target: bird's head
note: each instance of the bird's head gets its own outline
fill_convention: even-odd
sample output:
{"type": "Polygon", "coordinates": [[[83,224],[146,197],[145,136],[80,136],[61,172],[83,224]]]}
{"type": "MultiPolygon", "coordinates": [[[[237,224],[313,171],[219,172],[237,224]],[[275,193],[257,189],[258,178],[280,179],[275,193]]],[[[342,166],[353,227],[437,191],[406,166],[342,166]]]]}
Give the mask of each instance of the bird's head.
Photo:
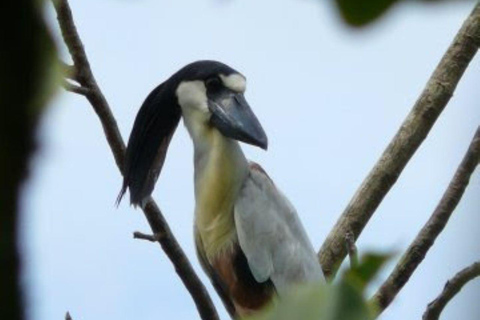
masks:
{"type": "Polygon", "coordinates": [[[267,137],[262,127],[247,102],[244,95],[246,88],[246,78],[241,74],[223,63],[212,61],[199,61],[188,65],[172,76],[171,81],[176,85],[175,94],[185,120],[191,122],[206,122],[217,129],[226,137],[240,141],[266,149],[268,145],[267,137]]]}
{"type": "Polygon", "coordinates": [[[243,75],[223,63],[212,61],[197,61],[182,68],[150,93],[142,105],[137,115],[128,143],[123,171],[124,177],[123,186],[118,199],[120,201],[127,188],[130,188],[131,204],[139,204],[150,195],[162,168],[170,141],[182,115],[189,129],[208,126],[217,130],[225,137],[240,141],[266,149],[268,145],[267,137],[262,127],[245,99],[246,80],[243,75]]]}

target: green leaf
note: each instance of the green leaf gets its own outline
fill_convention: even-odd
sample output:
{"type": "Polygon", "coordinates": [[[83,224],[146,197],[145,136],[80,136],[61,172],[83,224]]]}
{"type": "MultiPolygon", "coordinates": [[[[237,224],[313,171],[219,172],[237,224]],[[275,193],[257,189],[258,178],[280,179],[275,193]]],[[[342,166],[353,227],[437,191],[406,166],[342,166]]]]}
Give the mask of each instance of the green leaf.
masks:
{"type": "Polygon", "coordinates": [[[295,320],[299,319],[304,320],[368,320],[373,319],[374,311],[370,305],[366,302],[363,296],[366,287],[378,273],[381,268],[389,259],[394,253],[381,254],[375,253],[367,253],[362,256],[357,266],[344,272],[338,284],[310,284],[292,287],[291,291],[281,297],[277,298],[262,311],[250,317],[243,318],[243,320],[295,320]]]}
{"type": "Polygon", "coordinates": [[[337,0],[336,3],[343,18],[346,22],[352,26],[356,27],[360,27],[364,26],[373,21],[385,13],[397,0],[337,0]]]}
{"type": "Polygon", "coordinates": [[[392,253],[383,254],[373,253],[368,253],[363,255],[358,265],[350,269],[345,272],[342,278],[347,280],[351,284],[355,286],[361,292],[363,292],[368,284],[372,281],[386,262],[392,257],[392,253]]]}
{"type": "Polygon", "coordinates": [[[360,292],[346,281],[343,281],[339,284],[332,285],[322,284],[312,284],[300,286],[295,288],[289,293],[275,301],[262,312],[252,317],[243,318],[246,320],[295,320],[299,319],[306,320],[367,320],[371,319],[368,307],[360,292]]]}

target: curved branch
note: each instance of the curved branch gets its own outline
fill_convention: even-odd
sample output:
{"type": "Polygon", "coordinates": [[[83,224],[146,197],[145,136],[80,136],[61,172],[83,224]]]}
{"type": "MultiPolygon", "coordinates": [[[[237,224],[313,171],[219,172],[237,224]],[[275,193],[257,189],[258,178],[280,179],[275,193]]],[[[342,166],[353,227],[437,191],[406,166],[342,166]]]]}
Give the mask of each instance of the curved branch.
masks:
{"type": "Polygon", "coordinates": [[[461,28],[431,77],[422,93],[398,131],[372,170],[357,191],[323,244],[318,254],[319,259],[326,276],[333,277],[347,253],[344,240],[347,231],[351,230],[356,240],[379,205],[396,181],[400,174],[428,134],[437,119],[447,104],[465,70],[477,51],[480,44],[480,4],[477,4],[472,12],[461,28]]]}
{"type": "Polygon", "coordinates": [[[425,320],[438,320],[441,313],[445,307],[456,294],[460,292],[464,285],[475,278],[480,276],[480,261],[479,261],[466,268],[462,270],[458,273],[451,279],[447,282],[442,292],[436,299],[429,303],[425,312],[422,319],[425,320]]]}
{"type": "MultiPolygon", "coordinates": [[[[104,130],[107,140],[119,169],[122,173],[125,150],[125,145],[109,105],[97,84],[90,67],[84,48],[74,24],[72,13],[67,0],[52,1],[55,7],[63,38],[71,54],[75,69],[75,78],[81,85],[82,90],[88,90],[87,98],[98,115],[104,130]]],[[[154,234],[161,234],[158,240],[161,246],[174,266],[177,273],[191,295],[202,318],[203,319],[217,320],[218,316],[212,301],[207,291],[193,269],[189,261],[171,231],[162,213],[151,197],[142,209],[154,234]]]]}
{"type": "Polygon", "coordinates": [[[422,261],[438,236],[443,230],[455,208],[460,201],[469,182],[470,178],[480,161],[480,127],[478,127],[470,146],[447,189],[443,195],[439,203],[431,216],[402,257],[386,281],[382,285],[372,299],[372,303],[376,304],[378,313],[379,314],[388,306],[409,279],[418,266],[422,261]]]}

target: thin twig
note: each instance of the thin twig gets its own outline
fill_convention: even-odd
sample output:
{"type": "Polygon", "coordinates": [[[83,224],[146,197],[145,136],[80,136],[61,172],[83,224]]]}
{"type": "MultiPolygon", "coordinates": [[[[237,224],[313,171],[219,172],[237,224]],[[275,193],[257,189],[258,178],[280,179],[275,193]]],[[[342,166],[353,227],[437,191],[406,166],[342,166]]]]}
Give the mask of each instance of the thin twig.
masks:
{"type": "Polygon", "coordinates": [[[136,230],[133,234],[133,238],[136,239],[146,240],[152,242],[159,242],[164,235],[162,234],[157,234],[151,235],[145,234],[141,232],[137,231],[136,230]]]}
{"type": "Polygon", "coordinates": [[[62,83],[62,87],[63,85],[64,89],[70,92],[85,96],[89,96],[88,95],[91,91],[87,88],[73,84],[65,80],[62,83]]]}
{"type": "Polygon", "coordinates": [[[480,261],[474,263],[468,267],[462,270],[446,283],[442,292],[436,299],[429,303],[425,312],[423,315],[423,320],[438,320],[441,313],[445,307],[451,300],[454,296],[460,292],[464,285],[475,278],[480,276],[480,261]]]}
{"type": "Polygon", "coordinates": [[[353,233],[354,232],[348,231],[345,236],[345,240],[346,246],[350,261],[350,268],[356,268],[358,265],[358,254],[353,233]]]}
{"type": "Polygon", "coordinates": [[[62,72],[65,78],[78,82],[78,79],[76,70],[75,66],[68,64],[60,60],[59,63],[62,70],[62,72]]]}
{"type": "Polygon", "coordinates": [[[461,28],[431,77],[422,93],[398,131],[372,170],[360,186],[320,249],[318,256],[326,277],[334,277],[347,252],[344,242],[346,231],[352,230],[356,240],[381,202],[416,151],[427,136],[437,119],[446,106],[465,70],[477,51],[480,44],[480,4],[477,4],[472,12],[461,28]]]}
{"type": "Polygon", "coordinates": [[[371,302],[377,305],[379,314],[387,307],[406,283],[410,277],[424,258],[438,236],[443,230],[457,205],[460,201],[469,182],[471,176],[479,163],[480,157],[480,127],[478,127],[473,139],[463,159],[450,183],[433,213],[400,260],[389,277],[382,285],[372,299],[371,302]]]}
{"type": "MultiPolygon", "coordinates": [[[[77,74],[78,82],[84,87],[88,88],[91,92],[87,97],[92,106],[99,117],[105,133],[107,140],[115,159],[117,165],[120,171],[123,172],[123,164],[125,153],[125,145],[120,133],[115,119],[105,98],[97,84],[92,72],[82,43],[78,34],[73,20],[72,13],[67,0],[57,0],[53,2],[57,13],[57,17],[62,33],[62,35],[72,57],[77,74]]],[[[209,295],[205,287],[196,274],[187,258],[170,229],[162,213],[152,198],[150,198],[142,210],[146,217],[154,234],[160,234],[163,236],[158,240],[161,246],[174,266],[177,273],[191,295],[202,319],[218,320],[217,312],[209,295]]]]}

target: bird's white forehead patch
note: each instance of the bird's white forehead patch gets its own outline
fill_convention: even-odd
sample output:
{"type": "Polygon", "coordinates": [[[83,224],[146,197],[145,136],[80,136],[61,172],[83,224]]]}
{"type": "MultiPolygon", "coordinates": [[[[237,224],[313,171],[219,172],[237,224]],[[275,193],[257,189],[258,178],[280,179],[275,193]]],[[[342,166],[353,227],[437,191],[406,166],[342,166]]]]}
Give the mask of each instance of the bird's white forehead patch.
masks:
{"type": "Polygon", "coordinates": [[[176,90],[176,94],[178,102],[182,109],[187,108],[194,108],[202,110],[204,109],[206,110],[208,109],[207,100],[206,88],[204,82],[199,80],[192,81],[182,81],[176,90]]]}
{"type": "Polygon", "coordinates": [[[225,86],[226,87],[236,92],[242,93],[245,92],[246,88],[246,81],[245,77],[240,74],[236,73],[227,76],[220,74],[220,77],[222,81],[225,86]]]}

